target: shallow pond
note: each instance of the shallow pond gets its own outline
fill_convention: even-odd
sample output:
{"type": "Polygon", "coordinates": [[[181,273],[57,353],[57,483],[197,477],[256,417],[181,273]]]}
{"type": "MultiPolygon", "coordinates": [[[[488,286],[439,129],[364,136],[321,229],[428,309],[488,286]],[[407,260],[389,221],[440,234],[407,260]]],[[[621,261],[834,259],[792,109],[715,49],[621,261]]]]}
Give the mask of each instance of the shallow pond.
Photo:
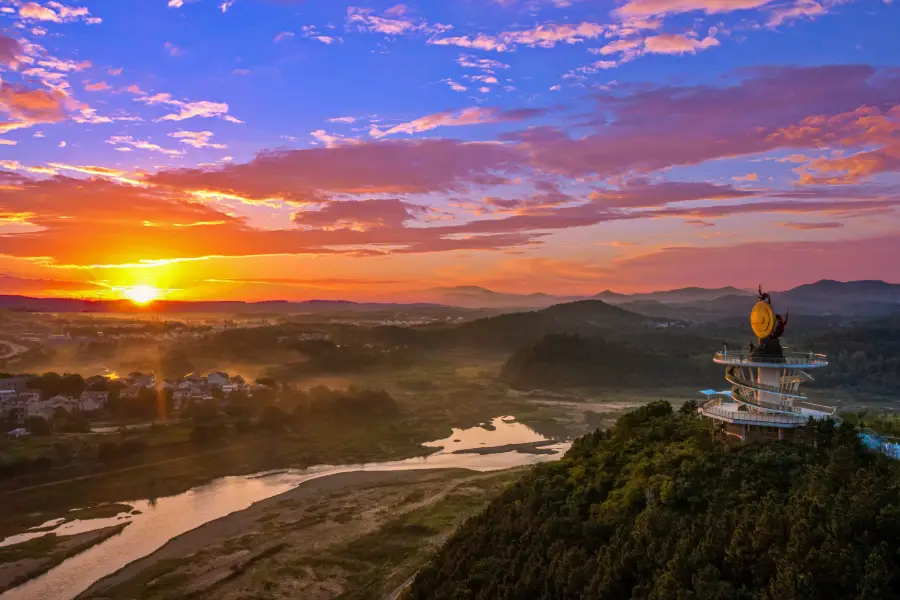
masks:
{"type": "Polygon", "coordinates": [[[123,532],[65,561],[45,574],[0,595],[1,600],[69,600],[85,590],[98,580],[157,550],[172,538],[213,520],[247,508],[254,503],[285,492],[308,480],[339,473],[367,470],[386,471],[443,468],[462,468],[480,471],[498,470],[559,459],[569,446],[568,442],[547,445],[553,454],[531,454],[514,451],[489,454],[451,454],[458,449],[487,448],[547,441],[544,437],[510,417],[498,417],[489,425],[467,429],[455,429],[448,438],[423,444],[441,449],[427,457],[354,465],[321,465],[302,470],[289,470],[217,479],[178,495],[151,500],[128,502],[139,514],[122,514],[117,517],[70,522],[39,532],[26,532],[0,541],[0,545],[15,543],[50,533],[69,535],[127,521],[131,523],[123,532]]]}

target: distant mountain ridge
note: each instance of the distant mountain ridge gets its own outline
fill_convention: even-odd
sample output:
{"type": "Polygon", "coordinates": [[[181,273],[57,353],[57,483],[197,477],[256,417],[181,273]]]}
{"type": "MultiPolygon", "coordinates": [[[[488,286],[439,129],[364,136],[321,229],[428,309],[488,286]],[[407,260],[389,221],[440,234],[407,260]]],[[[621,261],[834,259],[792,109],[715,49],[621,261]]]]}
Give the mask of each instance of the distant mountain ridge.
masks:
{"type": "MultiPolygon", "coordinates": [[[[312,300],[297,302],[278,300],[255,302],[231,301],[157,301],[146,307],[137,306],[126,300],[85,300],[66,298],[34,298],[23,296],[0,295],[0,309],[40,312],[218,313],[273,314],[329,312],[372,312],[392,310],[419,310],[455,307],[468,309],[535,310],[576,302],[595,300],[652,318],[670,318],[702,321],[741,315],[748,312],[757,291],[729,286],[711,289],[694,287],[624,295],[608,289],[592,297],[572,296],[557,296],[543,293],[517,294],[500,292],[477,286],[432,288],[409,294],[416,301],[404,303],[355,302],[346,300],[312,300]]],[[[845,282],[821,280],[784,291],[770,291],[777,309],[810,315],[887,316],[900,311],[900,284],[866,280],[845,282]]]]}
{"type": "Polygon", "coordinates": [[[545,308],[552,305],[587,299],[581,296],[555,296],[543,293],[521,294],[504,293],[477,286],[456,286],[432,288],[417,292],[412,295],[428,302],[446,305],[470,308],[545,308]]]}
{"type": "Polygon", "coordinates": [[[757,292],[728,286],[721,288],[709,289],[697,287],[689,287],[670,290],[633,294],[629,295],[616,293],[609,290],[602,292],[593,297],[609,303],[617,304],[626,302],[649,301],[654,301],[666,304],[674,304],[713,300],[724,296],[755,296],[757,292]]]}
{"type": "Polygon", "coordinates": [[[68,298],[38,298],[10,295],[0,295],[0,309],[36,312],[57,312],[61,313],[84,312],[110,313],[222,313],[265,314],[328,312],[346,311],[369,312],[404,309],[436,309],[449,307],[428,303],[360,303],[344,300],[312,300],[297,302],[281,300],[271,300],[256,302],[232,301],[181,301],[159,300],[145,306],[139,306],[127,300],[87,300],[68,298]]]}

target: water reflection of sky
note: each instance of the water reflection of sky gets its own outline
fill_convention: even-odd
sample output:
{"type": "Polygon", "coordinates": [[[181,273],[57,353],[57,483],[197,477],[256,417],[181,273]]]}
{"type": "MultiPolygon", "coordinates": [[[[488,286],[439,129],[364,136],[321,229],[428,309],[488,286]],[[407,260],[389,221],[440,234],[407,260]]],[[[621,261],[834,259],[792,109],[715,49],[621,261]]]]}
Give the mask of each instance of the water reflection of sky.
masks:
{"type": "MultiPolygon", "coordinates": [[[[487,455],[450,453],[456,450],[475,448],[487,448],[542,441],[547,439],[509,416],[492,420],[493,430],[484,428],[454,429],[450,437],[423,445],[445,449],[428,456],[395,461],[352,465],[321,465],[302,470],[291,469],[237,477],[221,478],[178,495],[160,498],[153,502],[142,500],[129,503],[141,513],[101,519],[72,521],[43,532],[28,531],[1,541],[1,546],[48,534],[70,535],[130,521],[130,525],[121,533],[65,561],[45,574],[0,595],[1,600],[70,600],[100,579],[136,560],[152,553],[174,537],[216,519],[247,508],[254,503],[283,493],[306,481],[334,474],[358,471],[393,471],[440,468],[460,468],[482,471],[498,470],[559,459],[568,448],[569,443],[559,443],[548,446],[556,454],[546,455],[526,454],[513,451],[487,455]]],[[[48,521],[44,526],[51,527],[55,524],[48,521]]]]}
{"type": "Polygon", "coordinates": [[[426,442],[423,446],[444,448],[444,452],[485,447],[494,447],[544,441],[548,439],[525,425],[515,421],[513,417],[497,417],[490,422],[494,430],[490,430],[483,427],[477,427],[466,429],[453,428],[452,433],[449,437],[431,442],[426,442]]]}

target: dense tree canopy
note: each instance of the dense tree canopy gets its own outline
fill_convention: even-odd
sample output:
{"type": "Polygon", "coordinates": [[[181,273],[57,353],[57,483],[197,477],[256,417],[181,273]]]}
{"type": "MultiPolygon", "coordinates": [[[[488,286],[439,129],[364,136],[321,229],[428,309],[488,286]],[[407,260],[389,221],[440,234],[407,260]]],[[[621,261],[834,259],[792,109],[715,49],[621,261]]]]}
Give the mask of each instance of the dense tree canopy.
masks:
{"type": "Polygon", "coordinates": [[[826,353],[829,358],[829,368],[816,373],[817,382],[824,387],[853,387],[885,394],[893,394],[900,390],[900,337],[896,334],[900,326],[900,316],[877,321],[815,332],[803,337],[799,342],[805,347],[817,352],[826,353]]]}
{"type": "Polygon", "coordinates": [[[717,375],[721,372],[711,360],[709,351],[695,359],[690,352],[680,352],[673,348],[664,352],[620,341],[610,341],[600,337],[586,337],[574,334],[555,333],[543,336],[536,342],[523,347],[512,355],[503,368],[502,378],[511,385],[522,388],[572,386],[632,386],[645,387],[676,384],[692,384],[717,375]]]}
{"type": "Polygon", "coordinates": [[[896,543],[900,530],[900,465],[861,449],[852,426],[819,427],[817,448],[776,442],[726,447],[712,441],[707,424],[689,411],[674,413],[668,403],[658,402],[623,416],[609,432],[597,431],[578,440],[562,461],[542,465],[503,493],[481,515],[467,522],[417,577],[408,595],[412,599],[544,599],[559,598],[684,600],[843,599],[870,600],[900,596],[900,559],[896,543]]]}

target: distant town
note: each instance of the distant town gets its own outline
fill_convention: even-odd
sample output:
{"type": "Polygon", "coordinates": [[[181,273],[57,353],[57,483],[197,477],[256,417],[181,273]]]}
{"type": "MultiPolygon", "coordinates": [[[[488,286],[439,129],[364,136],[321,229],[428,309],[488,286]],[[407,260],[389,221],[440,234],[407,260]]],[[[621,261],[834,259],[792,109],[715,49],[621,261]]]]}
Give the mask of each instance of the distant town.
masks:
{"type": "Polygon", "coordinates": [[[224,409],[236,393],[248,398],[265,389],[271,389],[272,383],[248,383],[239,375],[231,376],[226,372],[216,371],[205,374],[191,373],[175,380],[158,380],[154,373],[133,372],[124,377],[99,375],[83,378],[79,375],[35,374],[20,374],[0,376],[0,420],[17,427],[9,434],[15,437],[28,435],[29,429],[21,427],[34,418],[49,422],[58,417],[78,415],[93,417],[103,416],[113,400],[137,400],[144,396],[166,399],[165,406],[175,414],[180,414],[189,404],[216,403],[224,409]]]}

